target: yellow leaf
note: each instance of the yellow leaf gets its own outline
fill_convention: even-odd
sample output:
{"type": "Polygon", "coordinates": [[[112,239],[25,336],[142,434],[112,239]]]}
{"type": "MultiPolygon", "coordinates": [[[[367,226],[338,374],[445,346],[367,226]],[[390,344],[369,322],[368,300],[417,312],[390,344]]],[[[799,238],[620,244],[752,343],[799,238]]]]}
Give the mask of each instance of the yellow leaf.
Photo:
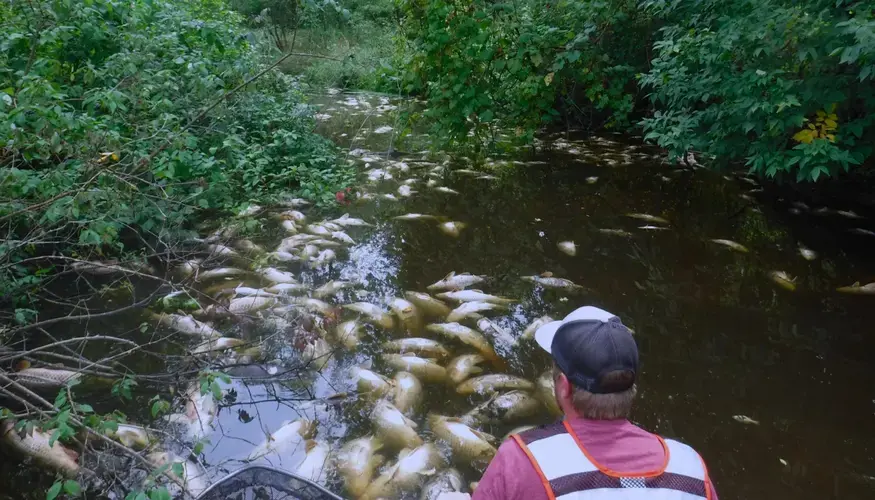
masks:
{"type": "Polygon", "coordinates": [[[833,113],[829,114],[827,117],[828,121],[829,120],[837,121],[837,114],[833,113]]]}
{"type": "Polygon", "coordinates": [[[815,112],[818,118],[822,118],[826,116],[826,114],[823,110],[819,110],[815,112]]]}
{"type": "Polygon", "coordinates": [[[828,118],[825,122],[825,126],[827,130],[832,130],[836,129],[837,126],[837,122],[833,120],[829,119],[828,118]]]}
{"type": "Polygon", "coordinates": [[[816,130],[816,128],[814,124],[810,124],[809,123],[808,128],[812,130],[816,130]]]}
{"type": "Polygon", "coordinates": [[[835,142],[835,135],[831,134],[827,134],[826,137],[830,142],[835,142]]]}
{"type": "Polygon", "coordinates": [[[118,153],[112,153],[111,157],[113,161],[118,161],[119,159],[120,158],[118,153]]]}
{"type": "Polygon", "coordinates": [[[550,73],[544,77],[544,81],[547,86],[548,86],[552,83],[554,76],[554,72],[552,72],[550,73]]]}
{"type": "Polygon", "coordinates": [[[815,136],[816,136],[816,132],[804,129],[794,134],[793,139],[800,143],[809,144],[813,141],[815,136]]]}

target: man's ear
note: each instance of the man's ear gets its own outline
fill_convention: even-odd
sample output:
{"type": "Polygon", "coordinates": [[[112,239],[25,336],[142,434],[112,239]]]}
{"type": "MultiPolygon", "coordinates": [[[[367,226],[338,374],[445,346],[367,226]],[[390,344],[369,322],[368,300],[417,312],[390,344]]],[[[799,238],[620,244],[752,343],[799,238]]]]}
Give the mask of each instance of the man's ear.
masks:
{"type": "Polygon", "coordinates": [[[565,374],[560,372],[555,381],[555,386],[557,397],[564,398],[564,399],[571,398],[573,390],[571,383],[565,374]]]}

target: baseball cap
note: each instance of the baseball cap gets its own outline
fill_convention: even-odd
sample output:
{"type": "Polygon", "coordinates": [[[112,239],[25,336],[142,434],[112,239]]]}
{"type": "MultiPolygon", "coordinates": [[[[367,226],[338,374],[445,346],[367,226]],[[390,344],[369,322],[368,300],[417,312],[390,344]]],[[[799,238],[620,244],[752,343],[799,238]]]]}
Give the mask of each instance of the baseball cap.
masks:
{"type": "Polygon", "coordinates": [[[535,336],[537,343],[552,356],[556,364],[573,384],[589,392],[599,394],[625,391],[633,384],[637,375],[639,360],[637,346],[631,331],[625,326],[617,316],[593,306],[585,306],[575,310],[561,320],[548,323],[537,329],[535,336]],[[605,375],[616,371],[629,371],[633,376],[628,386],[602,386],[602,380],[605,375]]]}

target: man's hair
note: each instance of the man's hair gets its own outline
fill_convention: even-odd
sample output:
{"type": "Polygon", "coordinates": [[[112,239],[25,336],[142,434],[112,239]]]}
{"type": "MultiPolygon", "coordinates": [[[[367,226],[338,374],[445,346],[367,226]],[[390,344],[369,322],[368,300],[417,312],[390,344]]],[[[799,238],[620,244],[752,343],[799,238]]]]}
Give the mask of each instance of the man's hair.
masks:
{"type": "MultiPolygon", "coordinates": [[[[572,404],[577,413],[583,418],[595,420],[613,420],[626,419],[630,417],[633,404],[638,389],[635,384],[629,385],[634,377],[631,372],[619,370],[605,374],[599,382],[602,387],[608,389],[612,387],[629,387],[616,393],[597,394],[586,391],[576,386],[569,380],[573,387],[572,404]]],[[[553,375],[554,381],[562,371],[553,363],[553,375]]]]}

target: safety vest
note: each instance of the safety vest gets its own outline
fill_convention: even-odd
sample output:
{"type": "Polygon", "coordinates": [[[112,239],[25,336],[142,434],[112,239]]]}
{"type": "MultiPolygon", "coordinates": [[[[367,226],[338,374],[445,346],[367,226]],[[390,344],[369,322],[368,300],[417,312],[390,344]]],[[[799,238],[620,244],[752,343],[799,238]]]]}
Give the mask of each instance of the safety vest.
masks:
{"type": "Polygon", "coordinates": [[[512,437],[526,454],[542,480],[549,500],[699,500],[712,498],[706,468],[702,459],[692,448],[679,442],[658,437],[665,451],[666,460],[661,469],[638,474],[618,473],[601,465],[592,458],[566,420],[523,432],[512,437]]]}

